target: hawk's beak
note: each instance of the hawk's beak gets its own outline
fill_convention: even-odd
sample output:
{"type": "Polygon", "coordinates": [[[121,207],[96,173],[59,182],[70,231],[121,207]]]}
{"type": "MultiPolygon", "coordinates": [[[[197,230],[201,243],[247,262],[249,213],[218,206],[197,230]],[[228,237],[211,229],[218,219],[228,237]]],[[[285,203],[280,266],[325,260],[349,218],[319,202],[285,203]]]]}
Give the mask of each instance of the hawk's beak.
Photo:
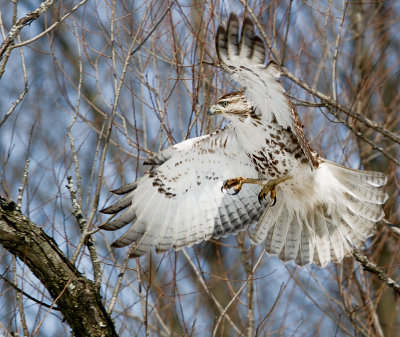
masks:
{"type": "Polygon", "coordinates": [[[220,110],[215,107],[215,105],[213,105],[207,112],[208,115],[213,115],[221,112],[220,111],[220,110]]]}

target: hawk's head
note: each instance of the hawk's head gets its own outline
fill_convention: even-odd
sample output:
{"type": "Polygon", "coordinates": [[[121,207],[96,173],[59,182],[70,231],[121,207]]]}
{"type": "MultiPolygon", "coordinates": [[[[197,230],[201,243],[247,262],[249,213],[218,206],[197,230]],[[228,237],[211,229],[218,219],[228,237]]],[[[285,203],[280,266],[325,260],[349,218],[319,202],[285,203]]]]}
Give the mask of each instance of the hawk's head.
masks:
{"type": "Polygon", "coordinates": [[[234,92],[224,95],[218,99],[216,103],[208,111],[208,115],[220,114],[229,119],[233,121],[239,120],[243,122],[247,117],[255,117],[254,108],[251,102],[247,100],[245,96],[243,91],[237,91],[239,92],[234,92]]]}

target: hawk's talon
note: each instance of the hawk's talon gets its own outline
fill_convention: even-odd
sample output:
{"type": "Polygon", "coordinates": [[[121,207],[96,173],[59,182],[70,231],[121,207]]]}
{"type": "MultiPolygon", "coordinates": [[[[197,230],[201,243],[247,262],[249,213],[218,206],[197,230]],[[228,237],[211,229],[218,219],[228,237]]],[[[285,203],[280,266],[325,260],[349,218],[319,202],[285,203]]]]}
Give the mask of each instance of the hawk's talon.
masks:
{"type": "Polygon", "coordinates": [[[244,182],[244,178],[239,177],[237,178],[229,179],[224,181],[222,186],[221,188],[221,192],[223,192],[223,190],[228,190],[232,188],[233,188],[234,192],[232,194],[230,193],[227,194],[231,195],[235,195],[239,193],[242,188],[242,186],[244,182]]]}
{"type": "Polygon", "coordinates": [[[265,182],[266,180],[261,178],[257,179],[251,178],[238,177],[231,179],[225,180],[221,188],[221,191],[226,190],[233,188],[234,192],[229,195],[235,195],[239,193],[242,188],[243,184],[247,183],[248,184],[255,184],[262,185],[262,189],[258,195],[258,200],[261,205],[263,200],[264,200],[269,192],[270,200],[270,206],[274,206],[277,202],[276,193],[276,187],[280,184],[292,178],[292,176],[284,176],[279,178],[265,182]]]}
{"type": "Polygon", "coordinates": [[[226,190],[225,185],[227,181],[228,180],[225,180],[222,185],[221,188],[221,192],[225,191],[224,190],[225,188],[226,190]]]}
{"type": "Polygon", "coordinates": [[[221,186],[221,192],[225,191],[223,190],[228,190],[230,188],[228,184],[229,184],[229,180],[226,180],[222,183],[224,184],[221,186]]]}
{"type": "Polygon", "coordinates": [[[271,205],[269,206],[274,206],[276,203],[277,198],[276,197],[276,188],[275,190],[276,185],[275,184],[267,183],[262,189],[258,196],[258,199],[261,205],[261,201],[265,198],[268,193],[270,194],[270,199],[273,201],[271,205]]]}
{"type": "Polygon", "coordinates": [[[274,185],[270,191],[270,198],[276,200],[276,192],[275,187],[274,185]]]}
{"type": "Polygon", "coordinates": [[[272,201],[274,202],[270,205],[273,206],[276,204],[277,197],[276,199],[276,194],[275,189],[271,190],[272,191],[264,190],[266,191],[262,190],[258,195],[258,200],[260,204],[262,204],[262,200],[264,200],[268,192],[270,192],[270,197],[272,201]]]}

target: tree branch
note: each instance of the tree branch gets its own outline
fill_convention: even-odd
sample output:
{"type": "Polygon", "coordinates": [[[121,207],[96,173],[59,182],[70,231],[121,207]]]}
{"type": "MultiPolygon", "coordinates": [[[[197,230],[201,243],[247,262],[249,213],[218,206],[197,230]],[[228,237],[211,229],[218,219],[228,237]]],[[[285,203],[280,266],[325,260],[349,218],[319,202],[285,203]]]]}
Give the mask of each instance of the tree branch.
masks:
{"type": "Polygon", "coordinates": [[[356,259],[363,267],[363,269],[368,271],[374,274],[382,281],[388,286],[392,288],[398,294],[396,295],[400,295],[400,285],[397,283],[391,278],[375,264],[370,262],[366,256],[362,254],[359,250],[353,250],[353,255],[356,259]]]}
{"type": "Polygon", "coordinates": [[[36,9],[28,13],[22,18],[17,21],[11,28],[8,36],[3,42],[0,47],[0,61],[3,55],[9,47],[13,44],[15,39],[19,34],[23,27],[30,24],[31,22],[35,20],[42,14],[47,11],[49,7],[53,6],[56,0],[47,0],[42,2],[40,6],[36,9]]]}
{"type": "Polygon", "coordinates": [[[91,280],[85,278],[65,256],[59,249],[55,241],[36,225],[18,211],[15,203],[4,198],[0,197],[0,243],[11,253],[16,255],[24,262],[47,289],[57,305],[74,332],[74,336],[117,336],[114,325],[102,302],[101,296],[91,280]]]}

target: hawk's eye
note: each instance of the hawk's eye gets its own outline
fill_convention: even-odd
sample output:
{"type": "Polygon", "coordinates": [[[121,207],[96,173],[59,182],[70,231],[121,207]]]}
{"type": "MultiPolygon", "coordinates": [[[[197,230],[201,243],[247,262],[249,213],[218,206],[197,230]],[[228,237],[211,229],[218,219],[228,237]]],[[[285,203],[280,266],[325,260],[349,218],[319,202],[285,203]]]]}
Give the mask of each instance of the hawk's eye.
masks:
{"type": "Polygon", "coordinates": [[[226,101],[224,101],[220,103],[225,109],[228,105],[228,102],[226,101]]]}

